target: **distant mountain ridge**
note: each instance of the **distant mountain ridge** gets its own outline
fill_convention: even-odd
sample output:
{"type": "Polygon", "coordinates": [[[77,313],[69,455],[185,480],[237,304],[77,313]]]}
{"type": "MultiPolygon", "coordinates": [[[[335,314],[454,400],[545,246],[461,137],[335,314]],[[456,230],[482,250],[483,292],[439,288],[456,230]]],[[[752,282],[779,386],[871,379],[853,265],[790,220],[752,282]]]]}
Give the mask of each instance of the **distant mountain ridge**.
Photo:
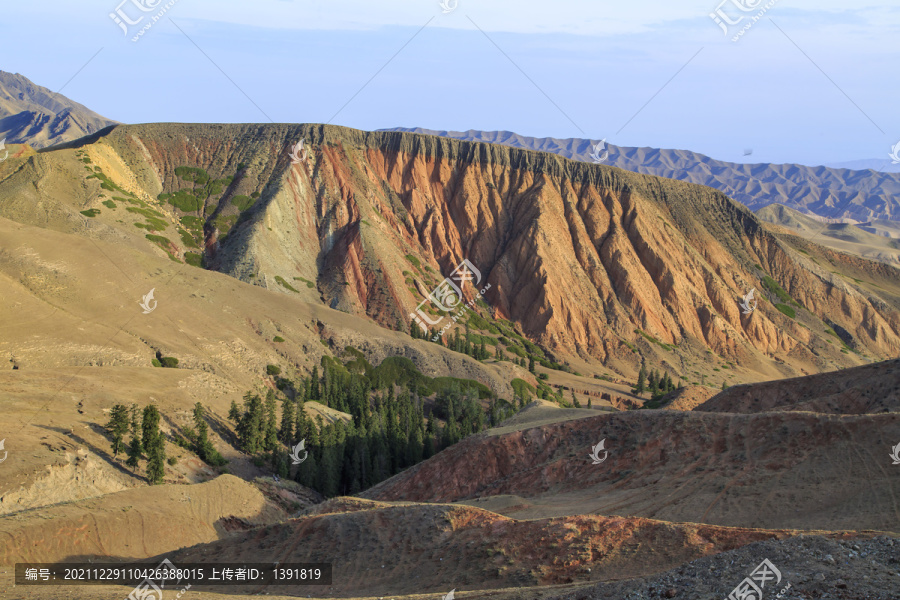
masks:
{"type": "MultiPolygon", "coordinates": [[[[754,211],[774,203],[779,203],[801,212],[829,218],[865,222],[879,219],[900,221],[900,173],[889,173],[870,170],[858,171],[820,166],[812,167],[793,164],[743,164],[720,161],[692,151],[617,146],[606,144],[609,155],[604,164],[639,173],[669,178],[708,186],[723,192],[754,211]]],[[[419,128],[393,128],[386,131],[403,131],[470,141],[477,141],[555,153],[570,159],[590,162],[595,140],[572,138],[565,139],[529,137],[506,131],[489,132],[474,130],[463,132],[430,130],[419,128]]]]}
{"type": "Polygon", "coordinates": [[[96,132],[116,122],[102,116],[60,94],[35,84],[22,75],[0,71],[0,138],[11,144],[27,144],[35,148],[41,148],[76,139],[96,132]]]}

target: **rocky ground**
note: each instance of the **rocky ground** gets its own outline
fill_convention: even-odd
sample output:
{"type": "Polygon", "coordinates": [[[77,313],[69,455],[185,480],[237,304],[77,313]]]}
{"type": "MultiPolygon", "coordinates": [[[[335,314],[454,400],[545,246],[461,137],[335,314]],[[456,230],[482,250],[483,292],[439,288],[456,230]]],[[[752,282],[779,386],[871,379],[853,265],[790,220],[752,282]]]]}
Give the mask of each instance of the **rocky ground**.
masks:
{"type": "Polygon", "coordinates": [[[750,544],[739,549],[703,558],[659,575],[620,582],[599,584],[592,588],[548,596],[543,600],[654,600],[658,598],[673,598],[679,600],[724,600],[738,584],[766,558],[781,571],[782,579],[777,586],[769,585],[764,588],[764,600],[774,599],[781,590],[790,585],[783,598],[794,600],[897,600],[900,596],[900,538],[880,536],[865,540],[834,540],[816,536],[803,536],[781,541],[769,540],[750,544]]]}

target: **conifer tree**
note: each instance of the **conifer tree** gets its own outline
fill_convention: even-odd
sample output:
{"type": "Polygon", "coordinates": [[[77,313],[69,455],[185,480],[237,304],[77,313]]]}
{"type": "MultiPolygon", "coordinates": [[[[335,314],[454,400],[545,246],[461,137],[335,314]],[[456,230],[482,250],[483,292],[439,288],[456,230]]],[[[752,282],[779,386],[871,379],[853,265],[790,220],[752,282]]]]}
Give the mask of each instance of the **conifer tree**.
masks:
{"type": "Polygon", "coordinates": [[[206,452],[210,444],[208,438],[208,427],[204,417],[204,409],[201,403],[196,402],[193,412],[193,418],[196,429],[195,452],[202,460],[206,461],[206,452]]]}
{"type": "Polygon", "coordinates": [[[281,424],[279,432],[279,437],[280,441],[289,446],[294,438],[294,427],[295,423],[294,408],[294,401],[287,397],[282,403],[282,411],[281,424]]]}
{"type": "Polygon", "coordinates": [[[298,467],[294,477],[295,481],[302,485],[313,489],[317,489],[316,479],[319,471],[317,462],[313,453],[309,452],[306,460],[303,461],[298,467]]]}
{"type": "Polygon", "coordinates": [[[138,435],[140,428],[140,418],[141,412],[137,405],[138,404],[133,403],[130,408],[131,426],[131,434],[138,435]]]}
{"type": "Polygon", "coordinates": [[[243,450],[253,455],[263,449],[264,443],[265,417],[262,402],[258,395],[252,394],[249,392],[244,396],[245,404],[245,410],[238,425],[238,434],[243,450]]]}
{"type": "Polygon", "coordinates": [[[264,431],[264,450],[271,451],[278,447],[277,407],[275,396],[273,390],[268,391],[266,403],[266,421],[264,431]]]}
{"type": "Polygon", "coordinates": [[[308,440],[309,436],[309,431],[311,424],[305,410],[303,402],[298,402],[295,413],[295,432],[293,440],[296,443],[304,439],[308,440]]]}
{"type": "Polygon", "coordinates": [[[309,398],[314,401],[320,401],[320,384],[318,372],[318,367],[314,365],[312,372],[310,380],[310,391],[309,398]]]}
{"type": "Polygon", "coordinates": [[[160,413],[155,405],[151,404],[144,408],[142,422],[142,437],[141,441],[145,452],[149,455],[153,448],[157,437],[160,435],[159,431],[160,413]]]}
{"type": "Polygon", "coordinates": [[[234,399],[232,399],[228,415],[229,420],[235,423],[239,422],[241,415],[239,408],[237,404],[234,399]]]}
{"type": "Polygon", "coordinates": [[[581,408],[581,405],[575,394],[574,389],[571,390],[571,391],[573,406],[576,408],[581,408]]]}
{"type": "Polygon", "coordinates": [[[165,449],[165,442],[164,437],[159,433],[153,440],[148,454],[147,477],[149,484],[154,485],[159,484],[163,482],[165,474],[165,462],[166,458],[165,449]]]}
{"type": "Polygon", "coordinates": [[[140,438],[135,434],[133,434],[127,449],[127,457],[126,464],[131,467],[134,472],[139,465],[139,463],[143,450],[140,438]]]}
{"type": "Polygon", "coordinates": [[[119,451],[124,448],[124,437],[130,429],[131,421],[128,408],[122,404],[115,404],[111,410],[110,416],[110,420],[106,426],[106,428],[112,438],[112,447],[114,454],[115,458],[119,451]]]}
{"type": "Polygon", "coordinates": [[[635,388],[634,387],[633,391],[636,395],[641,396],[645,393],[646,389],[645,385],[646,376],[646,372],[645,365],[642,363],[638,376],[635,388]]]}

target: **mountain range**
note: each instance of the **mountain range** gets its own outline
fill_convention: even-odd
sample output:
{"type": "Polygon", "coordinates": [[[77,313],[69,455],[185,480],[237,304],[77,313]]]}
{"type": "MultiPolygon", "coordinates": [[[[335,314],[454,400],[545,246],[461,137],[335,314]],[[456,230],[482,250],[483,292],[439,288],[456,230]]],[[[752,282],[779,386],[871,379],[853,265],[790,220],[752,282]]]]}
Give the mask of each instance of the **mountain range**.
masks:
{"type": "Polygon", "coordinates": [[[105,118],[60,94],[35,84],[22,75],[0,71],[0,138],[11,144],[27,144],[34,148],[41,148],[65,141],[70,141],[95,132],[116,122],[105,118]]]}
{"type": "Polygon", "coordinates": [[[16,587],[12,565],[23,562],[64,563],[332,563],[330,585],[165,586],[165,593],[210,600],[264,594],[271,598],[569,600],[726,598],[764,562],[778,570],[778,588],[798,598],[897,600],[900,529],[895,500],[900,494],[900,272],[892,263],[894,221],[870,217],[856,224],[832,223],[771,201],[753,211],[715,188],[537,150],[409,132],[370,132],[322,124],[189,124],[109,125],[37,150],[25,142],[0,163],[0,453],[0,598],[111,600],[133,595],[134,585],[16,587]]]}
{"type": "MultiPolygon", "coordinates": [[[[774,235],[748,209],[710,188],[564,159],[553,154],[397,132],[368,133],[326,125],[119,125],[74,142],[0,164],[0,214],[19,223],[107,240],[226,274],[239,280],[405,331],[427,294],[466,259],[479,270],[485,295],[475,307],[486,343],[511,345],[510,336],[522,336],[542,348],[534,357],[584,373],[630,379],[646,360],[689,381],[703,383],[708,375],[728,384],[810,373],[896,355],[900,349],[896,270],[774,235]],[[761,302],[752,314],[742,314],[741,299],[753,288],[761,302]],[[308,161],[292,163],[289,150],[305,139],[308,161]]],[[[417,314],[431,323],[442,319],[436,304],[417,314]]]]}
{"type": "MultiPolygon", "coordinates": [[[[608,152],[602,163],[630,171],[705,185],[719,190],[753,210],[775,203],[782,204],[800,212],[838,220],[862,222],[878,219],[900,220],[900,173],[871,170],[871,162],[860,163],[866,170],[790,164],[740,164],[716,160],[693,151],[617,146],[603,142],[601,153],[608,152]]],[[[463,132],[429,130],[420,128],[394,128],[389,131],[405,131],[469,141],[478,141],[554,153],[574,160],[592,162],[591,155],[599,140],[578,139],[534,138],[506,131],[487,131],[470,130],[463,132]]],[[[886,148],[885,158],[878,165],[882,170],[892,167],[886,148]]]]}

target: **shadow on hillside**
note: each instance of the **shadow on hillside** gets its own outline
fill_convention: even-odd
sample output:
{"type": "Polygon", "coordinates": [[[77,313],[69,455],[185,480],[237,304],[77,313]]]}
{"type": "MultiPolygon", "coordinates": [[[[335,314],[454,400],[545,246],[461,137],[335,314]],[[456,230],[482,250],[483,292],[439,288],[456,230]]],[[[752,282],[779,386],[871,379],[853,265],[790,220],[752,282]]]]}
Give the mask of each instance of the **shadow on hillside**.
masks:
{"type": "MultiPolygon", "coordinates": [[[[35,425],[35,427],[55,432],[69,438],[87,449],[95,456],[103,460],[120,472],[130,477],[138,479],[146,483],[146,478],[132,471],[123,463],[116,460],[111,453],[92,444],[82,437],[78,435],[68,428],[56,427],[41,425],[35,425]]],[[[105,430],[102,426],[91,423],[89,426],[97,433],[105,436],[105,430]]],[[[124,451],[119,453],[119,456],[125,456],[124,451]]]]}

